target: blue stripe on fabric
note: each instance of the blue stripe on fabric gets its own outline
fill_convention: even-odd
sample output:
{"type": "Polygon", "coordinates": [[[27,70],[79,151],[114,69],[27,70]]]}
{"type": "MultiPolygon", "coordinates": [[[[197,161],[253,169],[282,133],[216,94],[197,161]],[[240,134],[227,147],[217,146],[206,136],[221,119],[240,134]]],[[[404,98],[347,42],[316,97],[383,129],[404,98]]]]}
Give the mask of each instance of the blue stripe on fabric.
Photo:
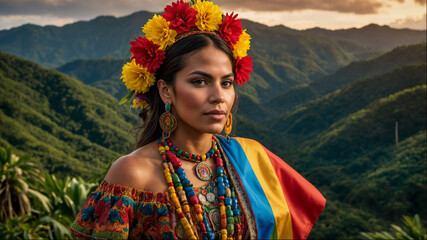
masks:
{"type": "Polygon", "coordinates": [[[230,160],[239,176],[248,197],[253,212],[255,217],[258,235],[258,239],[270,239],[275,225],[275,218],[272,209],[260,183],[257,178],[243,149],[238,141],[234,139],[227,141],[224,137],[217,136],[223,149],[224,149],[225,153],[230,160]]]}

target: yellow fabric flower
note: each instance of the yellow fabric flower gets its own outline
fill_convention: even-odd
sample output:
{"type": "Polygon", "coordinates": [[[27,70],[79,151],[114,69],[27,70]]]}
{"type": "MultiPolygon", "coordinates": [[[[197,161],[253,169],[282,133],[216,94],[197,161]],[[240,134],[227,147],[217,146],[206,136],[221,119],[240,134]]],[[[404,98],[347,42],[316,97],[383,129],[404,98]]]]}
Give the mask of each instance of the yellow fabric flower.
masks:
{"type": "Polygon", "coordinates": [[[144,100],[135,98],[133,101],[133,103],[132,107],[136,109],[139,107],[141,107],[141,109],[143,109],[147,107],[148,105],[149,104],[145,101],[144,100]]]}
{"type": "Polygon", "coordinates": [[[196,4],[192,5],[192,8],[196,10],[197,12],[197,17],[196,15],[197,20],[196,25],[197,26],[199,30],[208,31],[217,31],[222,22],[222,13],[220,12],[221,8],[211,2],[207,1],[205,1],[197,0],[196,4]]]}
{"type": "Polygon", "coordinates": [[[143,93],[147,92],[150,87],[151,86],[155,83],[155,79],[154,75],[150,73],[147,69],[142,66],[138,64],[137,65],[134,58],[132,61],[125,64],[122,69],[122,74],[121,78],[123,82],[125,82],[126,87],[129,89],[139,93],[143,93]]]}
{"type": "Polygon", "coordinates": [[[247,51],[249,50],[250,46],[250,35],[246,33],[246,29],[245,29],[240,36],[239,40],[238,41],[233,47],[233,54],[234,58],[240,57],[241,58],[247,56],[247,51]]]}
{"type": "Polygon", "coordinates": [[[167,46],[171,45],[175,42],[175,38],[177,34],[177,32],[176,31],[169,28],[169,22],[160,15],[155,14],[154,17],[145,24],[142,31],[145,33],[145,37],[149,40],[158,45],[160,45],[160,50],[165,50],[167,46]]]}

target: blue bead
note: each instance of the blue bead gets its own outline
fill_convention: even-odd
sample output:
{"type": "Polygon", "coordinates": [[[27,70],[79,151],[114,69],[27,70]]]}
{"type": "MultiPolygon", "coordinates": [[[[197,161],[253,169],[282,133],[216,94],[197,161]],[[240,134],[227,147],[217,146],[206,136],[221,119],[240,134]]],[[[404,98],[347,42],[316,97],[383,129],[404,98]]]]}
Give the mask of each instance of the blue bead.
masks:
{"type": "Polygon", "coordinates": [[[220,196],[224,196],[225,194],[225,189],[218,189],[218,195],[220,196]]]}
{"type": "Polygon", "coordinates": [[[167,146],[168,145],[166,139],[163,144],[165,146],[167,146]]]}
{"type": "Polygon", "coordinates": [[[191,182],[187,179],[185,179],[181,181],[183,185],[191,184],[189,183],[191,182]]]}
{"type": "Polygon", "coordinates": [[[217,177],[217,183],[220,184],[218,183],[223,183],[224,179],[223,181],[223,177],[217,177]]]}
{"type": "Polygon", "coordinates": [[[193,196],[195,196],[195,192],[193,191],[189,191],[191,192],[187,192],[187,198],[189,198],[193,196]]]}
{"type": "Polygon", "coordinates": [[[193,189],[191,186],[188,186],[184,188],[185,192],[188,193],[194,190],[193,189]]]}
{"type": "Polygon", "coordinates": [[[176,148],[176,146],[172,146],[171,150],[174,151],[176,148]]]}
{"type": "Polygon", "coordinates": [[[209,153],[206,154],[206,159],[210,158],[211,156],[211,154],[209,153]]]}
{"type": "Polygon", "coordinates": [[[211,186],[215,186],[215,182],[211,182],[210,185],[211,186]]]}
{"type": "MultiPolygon", "coordinates": [[[[224,173],[224,169],[221,167],[217,167],[217,175],[222,174],[224,173]]],[[[224,177],[225,177],[225,176],[224,175],[224,177]]]]}
{"type": "Polygon", "coordinates": [[[231,205],[232,201],[231,198],[227,197],[226,196],[225,200],[224,200],[226,205],[231,205]]]}
{"type": "Polygon", "coordinates": [[[233,212],[235,216],[240,216],[241,214],[240,210],[238,209],[234,209],[233,212]]]}
{"type": "Polygon", "coordinates": [[[184,169],[180,167],[180,169],[179,167],[176,171],[177,174],[180,174],[185,173],[184,169]]]}
{"type": "Polygon", "coordinates": [[[238,208],[237,207],[237,199],[236,198],[232,198],[231,208],[234,209],[238,208]]]}

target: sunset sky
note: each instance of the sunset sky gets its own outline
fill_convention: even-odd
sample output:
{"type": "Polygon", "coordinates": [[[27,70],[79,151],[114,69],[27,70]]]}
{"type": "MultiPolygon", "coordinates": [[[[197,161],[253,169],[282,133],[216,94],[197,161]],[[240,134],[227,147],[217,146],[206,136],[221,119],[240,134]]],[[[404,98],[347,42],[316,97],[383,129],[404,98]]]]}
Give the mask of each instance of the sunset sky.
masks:
{"type": "MultiPolygon", "coordinates": [[[[315,27],[331,29],[338,29],[364,26],[371,23],[382,25],[387,25],[398,28],[426,29],[426,0],[245,0],[213,0],[221,7],[223,12],[235,11],[239,13],[239,18],[245,18],[271,26],[281,24],[294,29],[305,29],[315,27]]],[[[0,0],[0,30],[7,29],[29,23],[40,25],[55,25],[59,26],[81,20],[89,20],[101,15],[112,15],[118,17],[127,15],[140,10],[145,10],[155,12],[161,12],[165,6],[172,0],[47,0],[0,0]]]]}

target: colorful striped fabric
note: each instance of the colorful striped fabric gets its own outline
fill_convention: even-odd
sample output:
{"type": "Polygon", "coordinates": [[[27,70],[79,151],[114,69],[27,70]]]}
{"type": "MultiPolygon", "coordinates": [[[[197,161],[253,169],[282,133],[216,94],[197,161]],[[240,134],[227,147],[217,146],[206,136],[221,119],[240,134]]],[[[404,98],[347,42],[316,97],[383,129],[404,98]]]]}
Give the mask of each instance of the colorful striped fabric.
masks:
{"type": "Polygon", "coordinates": [[[253,140],[241,138],[233,138],[228,141],[224,138],[218,137],[225,153],[233,165],[247,194],[255,220],[257,229],[258,239],[306,239],[313,225],[324,208],[326,201],[319,191],[305,179],[288,165],[284,161],[257,142],[253,140]]]}

